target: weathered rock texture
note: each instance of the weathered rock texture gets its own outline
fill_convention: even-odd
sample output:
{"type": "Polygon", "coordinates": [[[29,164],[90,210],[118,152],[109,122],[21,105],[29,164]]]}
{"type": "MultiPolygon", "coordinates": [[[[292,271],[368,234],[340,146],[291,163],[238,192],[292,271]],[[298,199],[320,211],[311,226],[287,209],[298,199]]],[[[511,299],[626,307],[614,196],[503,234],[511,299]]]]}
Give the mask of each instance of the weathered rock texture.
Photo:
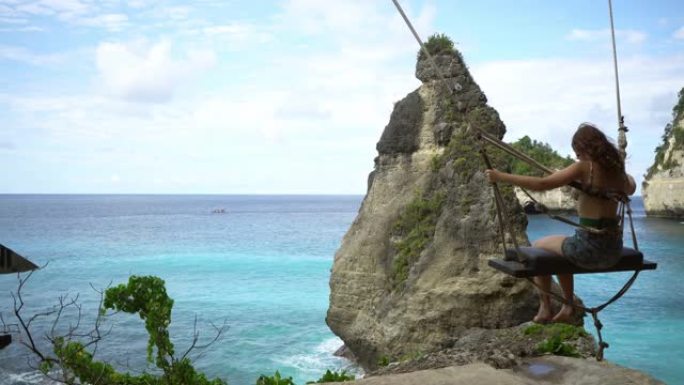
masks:
{"type": "Polygon", "coordinates": [[[660,385],[664,383],[646,374],[607,362],[555,356],[545,356],[526,360],[516,367],[509,369],[496,369],[483,363],[474,363],[462,366],[453,366],[436,369],[418,371],[407,373],[365,378],[354,382],[334,383],[330,384],[387,385],[460,385],[483,384],[512,385],[627,385],[660,385]]]}
{"type": "MultiPolygon", "coordinates": [[[[441,81],[426,60],[418,60],[416,74],[423,84],[396,104],[377,147],[379,153],[369,180],[368,191],[358,214],[335,256],[330,282],[330,305],[326,320],[332,331],[340,337],[366,369],[376,368],[379,360],[392,360],[398,357],[438,350],[453,344],[453,336],[468,328],[496,328],[513,326],[529,320],[536,313],[537,299],[532,286],[525,280],[511,278],[487,266],[488,258],[501,258],[502,250],[492,190],[485,178],[474,129],[467,130],[468,125],[482,129],[499,138],[503,138],[505,127],[496,111],[486,103],[486,97],[471,77],[459,53],[438,55],[436,60],[447,80],[441,81]],[[451,99],[448,86],[456,91],[451,99]]],[[[526,218],[510,186],[501,186],[507,209],[508,225],[521,244],[526,244],[526,218]]],[[[505,156],[488,148],[495,166],[503,164],[505,156]]]]}
{"type": "MultiPolygon", "coordinates": [[[[573,195],[573,189],[567,185],[563,187],[546,191],[528,191],[529,194],[538,202],[545,206],[550,212],[567,212],[575,210],[576,206],[576,201],[573,195]]],[[[532,200],[520,188],[516,187],[514,189],[516,197],[522,206],[523,205],[532,200]]]]}
{"type": "Polygon", "coordinates": [[[515,327],[496,329],[471,328],[452,336],[453,342],[451,347],[434,352],[413,356],[400,357],[398,361],[392,362],[374,371],[367,373],[367,376],[373,376],[411,372],[421,370],[465,365],[477,362],[482,362],[498,369],[508,369],[521,365],[527,358],[544,355],[545,350],[539,348],[551,338],[557,336],[576,353],[571,355],[584,358],[593,358],[596,353],[596,343],[593,337],[582,328],[575,329],[576,335],[565,332],[566,336],[562,336],[562,332],[553,330],[561,330],[560,325],[553,325],[545,327],[529,322],[515,327]]]}
{"type": "Polygon", "coordinates": [[[642,185],[642,194],[647,215],[669,217],[684,218],[684,110],[684,88],[679,94],[679,102],[673,110],[673,121],[666,126],[663,144],[656,151],[656,160],[649,170],[642,185]]]}

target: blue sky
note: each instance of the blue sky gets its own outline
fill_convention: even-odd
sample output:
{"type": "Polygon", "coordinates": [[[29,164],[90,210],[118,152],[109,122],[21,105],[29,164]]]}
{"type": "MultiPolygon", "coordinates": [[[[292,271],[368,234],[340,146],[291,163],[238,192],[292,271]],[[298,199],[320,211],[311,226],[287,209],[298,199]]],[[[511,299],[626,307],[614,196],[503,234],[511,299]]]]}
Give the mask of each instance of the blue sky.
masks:
{"type": "MultiPolygon", "coordinates": [[[[376,152],[375,147],[395,103],[421,84],[413,75],[417,45],[390,0],[195,1],[191,2],[56,0],[0,0],[0,178],[0,193],[58,193],[363,194],[376,152]]],[[[449,34],[462,52],[473,75],[507,125],[507,141],[527,134],[570,154],[570,137],[579,122],[592,121],[616,138],[616,109],[606,1],[400,1],[423,39],[436,32],[449,34]]],[[[679,90],[684,86],[684,1],[614,1],[623,109],[629,130],[628,169],[639,181],[651,162],[679,90]]]]}

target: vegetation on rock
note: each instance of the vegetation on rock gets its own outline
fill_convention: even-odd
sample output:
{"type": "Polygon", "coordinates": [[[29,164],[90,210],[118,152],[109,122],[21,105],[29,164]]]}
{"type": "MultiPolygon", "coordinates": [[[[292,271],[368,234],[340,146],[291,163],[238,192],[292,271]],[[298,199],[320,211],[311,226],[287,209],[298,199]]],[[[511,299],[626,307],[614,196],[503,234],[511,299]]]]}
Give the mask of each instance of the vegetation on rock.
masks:
{"type": "MultiPolygon", "coordinates": [[[[664,132],[661,138],[662,140],[661,144],[656,147],[655,151],[655,159],[653,164],[647,171],[645,178],[650,179],[658,170],[668,170],[680,166],[677,161],[673,160],[670,156],[665,160],[665,156],[670,148],[670,138],[674,135],[674,148],[671,150],[684,150],[684,128],[679,124],[684,118],[684,87],[678,92],[678,101],[672,110],[672,121],[665,126],[664,132]]],[[[670,155],[672,154],[670,150],[670,155]]]]}
{"type": "Polygon", "coordinates": [[[545,353],[549,353],[562,356],[577,357],[581,356],[575,347],[569,342],[588,335],[584,328],[582,327],[559,323],[555,323],[547,325],[535,324],[530,326],[524,330],[524,335],[541,335],[547,338],[537,345],[537,352],[541,354],[545,353]]]}
{"type": "Polygon", "coordinates": [[[397,288],[404,283],[408,276],[410,268],[419,257],[421,253],[429,243],[433,237],[437,220],[439,217],[445,196],[442,192],[436,192],[431,197],[426,196],[422,193],[416,193],[413,201],[405,208],[394,225],[394,233],[402,238],[395,244],[396,254],[393,264],[391,283],[393,288],[397,288]]]}
{"type": "MultiPolygon", "coordinates": [[[[432,35],[428,38],[428,41],[424,43],[425,48],[427,49],[430,54],[434,56],[444,54],[458,54],[454,47],[453,41],[445,34],[441,34],[437,33],[432,35]]],[[[417,56],[418,60],[426,59],[426,56],[422,48],[418,51],[417,56]]]]}

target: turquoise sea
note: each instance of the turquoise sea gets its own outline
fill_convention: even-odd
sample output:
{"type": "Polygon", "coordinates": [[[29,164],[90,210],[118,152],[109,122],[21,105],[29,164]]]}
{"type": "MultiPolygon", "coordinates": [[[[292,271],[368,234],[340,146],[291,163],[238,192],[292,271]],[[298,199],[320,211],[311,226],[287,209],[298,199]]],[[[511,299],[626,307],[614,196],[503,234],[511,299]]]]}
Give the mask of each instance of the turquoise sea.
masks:
{"type": "MultiPolygon", "coordinates": [[[[34,273],[23,290],[27,314],[44,311],[57,304],[59,295],[78,294],[83,313],[82,329],[88,331],[97,309],[99,296],[90,286],[100,289],[126,281],[130,275],[157,275],[165,280],[168,293],[175,300],[170,330],[177,351],[183,352],[191,343],[195,318],[202,343],[212,337],[212,323],[228,327],[219,342],[194,354],[195,366],[212,377],[219,376],[233,385],[254,384],[259,374],[272,374],[277,370],[301,384],[319,378],[326,369],[349,368],[350,363],[331,354],[343,343],[329,331],[324,321],[328,303],[328,280],[335,250],[357,213],[363,196],[264,196],[74,195],[0,195],[0,242],[46,268],[34,273]],[[212,213],[221,208],[226,213],[212,213]]],[[[622,299],[601,312],[605,339],[610,345],[605,358],[622,365],[642,370],[670,384],[684,383],[684,261],[679,253],[684,249],[684,224],[674,220],[646,218],[639,198],[634,200],[635,220],[641,248],[649,259],[659,262],[658,270],[643,273],[632,288],[622,299]]],[[[137,373],[145,368],[147,335],[138,316],[119,313],[106,319],[111,332],[100,345],[96,356],[137,373]]],[[[0,351],[0,385],[50,384],[27,365],[27,349],[16,343],[0,351]]],[[[589,306],[608,300],[629,277],[628,273],[578,275],[575,289],[589,306]]],[[[6,323],[17,323],[11,313],[13,302],[9,292],[17,289],[17,275],[0,275],[0,311],[6,323]]],[[[554,233],[570,233],[572,228],[544,217],[532,216],[527,233],[533,238],[554,233]]],[[[42,336],[51,324],[35,321],[35,335],[42,336]]],[[[64,322],[75,321],[75,314],[66,314],[64,322]]],[[[593,332],[589,318],[584,325],[593,332]]]]}

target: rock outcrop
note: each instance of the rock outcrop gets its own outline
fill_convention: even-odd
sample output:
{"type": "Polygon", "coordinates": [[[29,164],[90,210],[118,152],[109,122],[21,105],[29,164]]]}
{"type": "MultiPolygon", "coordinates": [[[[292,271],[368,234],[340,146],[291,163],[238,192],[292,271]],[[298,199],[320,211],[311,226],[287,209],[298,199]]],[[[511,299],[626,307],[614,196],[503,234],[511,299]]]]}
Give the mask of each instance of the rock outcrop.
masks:
{"type": "MultiPolygon", "coordinates": [[[[479,128],[499,138],[503,138],[505,127],[470,74],[459,53],[454,51],[434,56],[446,80],[436,73],[425,58],[418,58],[416,76],[423,84],[396,104],[377,146],[378,154],[368,184],[368,190],[358,214],[335,256],[330,282],[330,304],[326,320],[332,331],[342,339],[365,369],[375,369],[380,361],[447,348],[454,343],[454,336],[469,328],[501,328],[520,324],[531,319],[537,308],[536,294],[531,284],[505,275],[487,266],[488,258],[502,258],[502,249],[492,190],[483,173],[484,169],[474,131],[479,128]]],[[[506,207],[508,239],[515,235],[520,244],[527,244],[525,229],[527,221],[511,187],[501,186],[506,207]]],[[[488,147],[488,153],[497,168],[506,162],[506,156],[488,147]]]]}
{"type": "Polygon", "coordinates": [[[662,144],[657,148],[654,164],[650,167],[642,185],[642,194],[647,215],[680,218],[684,218],[684,88],[679,93],[679,102],[673,109],[673,121],[666,126],[662,144]]]}

